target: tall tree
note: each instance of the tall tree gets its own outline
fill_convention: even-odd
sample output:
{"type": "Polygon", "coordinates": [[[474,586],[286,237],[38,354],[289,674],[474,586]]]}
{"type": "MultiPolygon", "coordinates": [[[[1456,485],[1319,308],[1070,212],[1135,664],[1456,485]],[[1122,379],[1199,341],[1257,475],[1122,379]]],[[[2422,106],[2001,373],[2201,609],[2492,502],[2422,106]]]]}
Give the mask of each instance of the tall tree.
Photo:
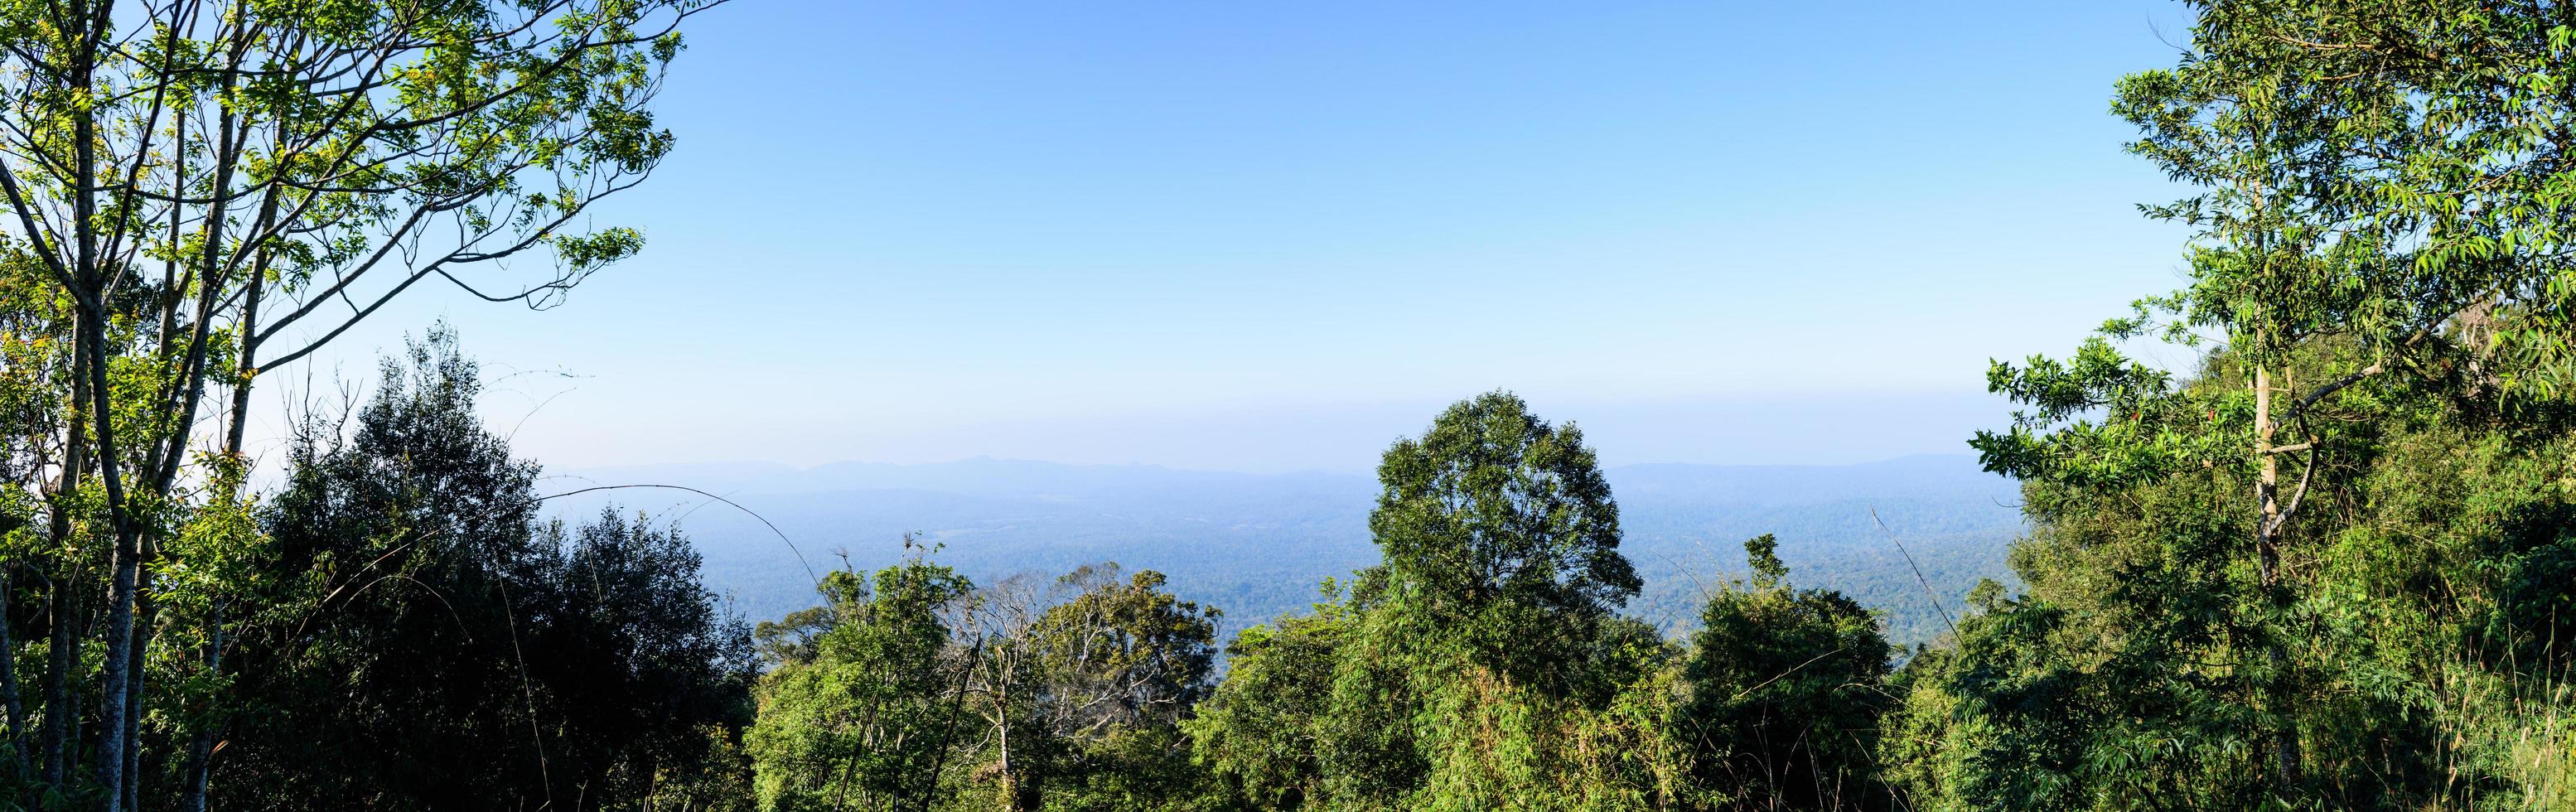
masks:
{"type": "Polygon", "coordinates": [[[525,586],[542,603],[525,631],[527,670],[547,694],[548,753],[557,795],[569,789],[575,799],[606,807],[640,804],[666,782],[722,771],[720,745],[738,737],[753,720],[749,689],[756,672],[749,629],[699,579],[702,560],[689,539],[675,529],[605,509],[597,518],[573,528],[552,522],[539,531],[538,543],[550,556],[543,581],[525,586]]]}
{"type": "Polygon", "coordinates": [[[1370,531],[1385,557],[1371,577],[1361,580],[1361,601],[1381,611],[1391,622],[1458,649],[1476,663],[1528,684],[1562,688],[1588,631],[1614,615],[1642,586],[1631,564],[1621,553],[1618,508],[1580,431],[1570,424],[1558,428],[1531,414],[1520,397],[1497,391],[1451,405],[1421,437],[1399,440],[1384,454],[1378,472],[1384,488],[1370,517],[1370,531]]]}
{"type": "Polygon", "coordinates": [[[648,111],[663,65],[678,51],[677,24],[710,4],[701,0],[379,3],[361,0],[285,4],[191,0],[143,4],[66,0],[0,8],[0,71],[14,78],[0,89],[0,246],[42,286],[44,335],[67,348],[43,363],[56,417],[39,422],[49,477],[16,482],[44,502],[50,549],[72,551],[49,564],[56,615],[86,614],[105,647],[95,669],[71,661],[73,644],[54,633],[45,683],[43,793],[89,793],[110,810],[132,806],[145,657],[153,634],[175,624],[214,667],[226,600],[186,600],[206,611],[152,622],[154,579],[187,504],[238,502],[236,493],[175,491],[194,451],[239,456],[252,384],[261,372],[308,355],[416,284],[434,277],[484,299],[550,304],[592,271],[636,251],[642,238],[627,228],[588,229],[580,219],[595,201],[639,183],[672,145],[648,111]],[[551,253],[550,271],[516,282],[475,272],[526,252],[551,253]],[[75,723],[99,733],[86,770],[67,767],[75,723]],[[209,431],[199,417],[227,399],[223,420],[209,431]]]}
{"type": "MultiPolygon", "coordinates": [[[[746,725],[752,663],[748,629],[725,616],[698,578],[699,558],[682,535],[610,513],[575,529],[537,521],[536,466],[510,457],[505,442],[482,427],[474,411],[479,376],[443,329],[414,344],[407,360],[387,363],[379,389],[342,437],[335,422],[315,422],[292,451],[288,483],[263,509],[268,543],[255,549],[266,579],[228,644],[240,675],[221,688],[241,712],[216,721],[226,747],[212,765],[210,795],[227,807],[427,809],[634,803],[667,774],[686,774],[706,758],[710,730],[746,725]]],[[[199,756],[162,766],[195,769],[199,756]]]]}
{"type": "Polygon", "coordinates": [[[1579,430],[1538,419],[1517,396],[1497,392],[1454,404],[1419,438],[1400,440],[1386,454],[1379,473],[1385,488],[1370,522],[1384,562],[1361,573],[1347,600],[1320,605],[1319,615],[1245,633],[1236,644],[1243,657],[1191,730],[1201,754],[1244,804],[1340,809],[1647,809],[1686,805],[1701,796],[1689,780],[1688,751],[1674,736],[1680,693],[1671,647],[1643,624],[1616,615],[1640,583],[1619,547],[1618,509],[1579,430]]]}
{"type": "MultiPolygon", "coordinates": [[[[2415,779],[2428,753],[2463,751],[2390,720],[2459,720],[2455,711],[2410,717],[2408,692],[2448,693],[2522,670],[2459,662],[2473,646],[2436,654],[2422,640],[2465,642],[2465,622],[2493,606],[2475,569],[2391,567],[2385,532],[2433,518],[2385,512],[2397,504],[2479,505],[2380,491],[2406,448],[2451,433],[2523,477],[2555,448],[2571,361],[2569,307],[2576,299],[2570,147],[2576,140],[2563,68],[2576,45],[2576,21],[2562,5],[2453,0],[2395,4],[2313,0],[2221,0],[2191,3],[2198,16],[2179,66],[2124,78],[2113,107],[2143,134],[2132,147],[2196,193],[2147,213],[2195,225],[2187,285],[2109,323],[2070,358],[1995,365],[1990,386],[2027,406],[2007,432],[1981,434],[1975,443],[1990,469],[2024,478],[2036,531],[2014,559],[2031,591],[1963,625],[1958,652],[1923,659],[1912,707],[1970,713],[1976,724],[1932,724],[1960,755],[1944,798],[2010,798],[2033,809],[2096,798],[2118,786],[2141,806],[2208,803],[2259,792],[2293,806],[2410,797],[2460,800],[2415,779]],[[2129,360],[2116,342],[2150,337],[2211,350],[2182,378],[2129,360]],[[2452,597],[2394,614],[2353,603],[2354,594],[2404,595],[2433,587],[2385,580],[2408,568],[2452,597]],[[2371,757],[2351,752],[2354,740],[2388,743],[2371,757]],[[2436,687],[2401,673],[2445,674],[2436,687]]],[[[2501,569],[2528,552],[2491,535],[2439,545],[2501,569]]],[[[2479,477],[2435,477],[2470,492],[2499,485],[2479,477]]],[[[2488,508],[2532,499],[2499,488],[2488,508]]]]}

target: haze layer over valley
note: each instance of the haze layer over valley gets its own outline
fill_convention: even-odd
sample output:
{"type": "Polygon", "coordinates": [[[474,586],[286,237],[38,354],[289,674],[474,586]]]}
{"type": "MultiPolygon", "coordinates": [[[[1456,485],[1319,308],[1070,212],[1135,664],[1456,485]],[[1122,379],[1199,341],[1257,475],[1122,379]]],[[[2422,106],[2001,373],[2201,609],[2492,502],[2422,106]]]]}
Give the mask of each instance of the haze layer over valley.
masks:
{"type": "MultiPolygon", "coordinates": [[[[1224,610],[1228,627],[1238,628],[1307,609],[1324,578],[1341,578],[1378,560],[1366,522],[1379,488],[1370,476],[1331,473],[1253,474],[1183,470],[1147,465],[1085,465],[979,458],[925,465],[842,463],[805,468],[758,463],[636,466],[571,470],[550,476],[550,493],[597,485],[668,484],[721,494],[760,517],[695,494],[665,490],[610,491],[559,500],[557,515],[585,520],[611,501],[676,523],[704,554],[706,583],[749,618],[774,618],[814,603],[811,575],[844,564],[865,571],[897,562],[905,533],[940,547],[937,557],[980,583],[1024,573],[1043,578],[1104,561],[1167,573],[1176,592],[1224,610]]],[[[1970,455],[1925,455],[1847,466],[1639,464],[1605,470],[1621,508],[1625,552],[1648,583],[1629,611],[1671,632],[1693,624],[1707,591],[1740,574],[1742,540],[1774,532],[1801,585],[1838,589],[1886,615],[1891,639],[1905,645],[1929,640],[1945,626],[1933,596],[1955,617],[1966,591],[1980,576],[2008,580],[2005,547],[2022,529],[2013,482],[1982,472],[1970,455]],[[1907,551],[1925,578],[1917,582],[1907,551]]]]}

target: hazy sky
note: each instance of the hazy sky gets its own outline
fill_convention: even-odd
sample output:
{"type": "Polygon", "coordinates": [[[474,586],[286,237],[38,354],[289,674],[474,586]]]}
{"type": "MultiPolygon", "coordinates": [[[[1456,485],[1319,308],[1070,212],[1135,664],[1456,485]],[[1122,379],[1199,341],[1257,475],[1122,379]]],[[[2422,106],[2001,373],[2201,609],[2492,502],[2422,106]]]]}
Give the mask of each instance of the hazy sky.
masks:
{"type": "Polygon", "coordinates": [[[1962,448],[1969,430],[2002,424],[2006,409],[1981,394],[1987,359],[2064,350],[2134,297],[2175,285],[2183,231],[2138,217],[2134,205],[2174,196],[2154,168],[2120,150],[2131,130],[2105,112],[2119,74],[2172,64],[2187,12],[2161,0],[1986,3],[974,3],[737,1],[700,17],[658,107],[681,146],[649,183],[600,208],[599,223],[641,227],[651,244],[542,314],[425,287],[318,360],[310,377],[370,377],[375,352],[444,315],[497,380],[486,410],[524,452],[557,467],[696,461],[935,461],[977,455],[1248,470],[1365,469],[1389,439],[1419,429],[1442,403],[1499,386],[1522,392],[1547,416],[1585,424],[1607,462],[1842,462],[1962,448]]]}

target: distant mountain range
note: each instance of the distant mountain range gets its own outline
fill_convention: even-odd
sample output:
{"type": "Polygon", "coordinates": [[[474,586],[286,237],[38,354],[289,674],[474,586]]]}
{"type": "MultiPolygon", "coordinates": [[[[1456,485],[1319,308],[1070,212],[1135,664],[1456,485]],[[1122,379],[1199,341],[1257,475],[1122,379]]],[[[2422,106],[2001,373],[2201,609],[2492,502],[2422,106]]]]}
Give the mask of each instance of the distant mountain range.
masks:
{"type": "MultiPolygon", "coordinates": [[[[1179,470],[1147,465],[1078,465],[981,458],[925,465],[842,463],[806,469],[764,464],[668,465],[586,469],[552,475],[540,489],[551,494],[589,486],[649,483],[686,486],[722,495],[761,518],[682,490],[638,489],[596,492],[553,502],[555,515],[579,519],[612,505],[676,522],[704,554],[707,582],[751,619],[773,618],[813,603],[809,569],[881,567],[899,558],[904,533],[943,546],[937,558],[980,582],[1023,572],[1049,576],[1102,560],[1166,573],[1180,596],[1224,609],[1230,630],[1308,608],[1323,578],[1343,576],[1378,559],[1365,525],[1378,485],[1368,477],[1334,474],[1263,475],[1179,470]]],[[[1672,631],[1694,624],[1703,594],[1744,570],[1741,541],[1758,533],[1776,533],[1795,584],[1839,589],[1886,613],[1892,637],[1904,643],[1929,639],[1944,627],[1938,604],[1955,616],[1965,592],[1979,576],[2005,578],[2005,548],[2022,530],[2014,483],[1984,472],[1967,456],[1917,456],[1850,466],[1632,465],[1605,471],[1622,510],[1626,552],[1649,583],[1630,611],[1672,631]]]]}

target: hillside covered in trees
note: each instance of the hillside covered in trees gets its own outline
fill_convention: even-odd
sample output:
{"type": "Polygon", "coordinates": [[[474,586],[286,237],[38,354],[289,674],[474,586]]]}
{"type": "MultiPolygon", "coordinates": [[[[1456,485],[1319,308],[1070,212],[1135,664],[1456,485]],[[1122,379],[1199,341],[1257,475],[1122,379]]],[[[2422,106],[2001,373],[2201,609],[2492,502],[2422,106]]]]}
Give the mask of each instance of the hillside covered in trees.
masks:
{"type": "MultiPolygon", "coordinates": [[[[263,477],[245,446],[257,388],[421,285],[542,306],[644,246],[638,231],[594,223],[596,202],[640,187],[676,143],[651,106],[696,0],[108,3],[55,0],[0,6],[0,477],[0,807],[51,810],[363,809],[902,810],[2539,810],[2576,808],[2576,88],[2576,6],[2545,0],[2199,0],[2178,61],[2118,79],[2110,108],[2137,131],[2129,150],[2182,188],[2144,213],[2190,229],[2179,288],[2149,291],[2065,353],[1993,363],[1985,384],[2016,407],[1967,441],[1981,470],[2016,480],[2019,536],[2003,546],[2010,574],[1958,589],[1977,559],[1950,543],[1851,579],[1801,546],[1857,527],[1842,481],[1803,511],[1702,514],[1674,495],[1711,487],[1705,469],[1606,469],[1572,415],[1542,415],[1511,391],[1472,393],[1383,450],[1373,482],[1316,484],[1302,531],[1362,542],[1289,551],[1337,569],[1316,585],[1272,561],[1274,584],[1219,589],[1218,564],[1259,560],[1238,549],[1131,569],[1080,545],[969,550],[968,538],[857,539],[699,489],[676,489],[756,522],[786,549],[754,588],[794,594],[751,605],[710,589],[711,553],[670,517],[617,507],[672,496],[669,483],[613,482],[554,489],[474,407],[491,382],[445,326],[427,327],[361,394],[293,409],[278,476],[263,477]],[[1674,589],[1667,561],[1684,544],[1724,579],[1674,589]],[[1885,610],[1907,586],[1962,603],[1928,617],[1885,610]],[[1732,526],[1725,561],[1706,561],[1697,534],[1732,526]],[[900,542],[891,561],[831,551],[900,542]]],[[[1933,501],[1889,507],[1911,538],[1991,529],[1933,501]]],[[[919,488],[874,509],[965,512],[955,494],[919,488]]],[[[1718,482],[1751,498],[1794,473],[1718,482]]]]}

